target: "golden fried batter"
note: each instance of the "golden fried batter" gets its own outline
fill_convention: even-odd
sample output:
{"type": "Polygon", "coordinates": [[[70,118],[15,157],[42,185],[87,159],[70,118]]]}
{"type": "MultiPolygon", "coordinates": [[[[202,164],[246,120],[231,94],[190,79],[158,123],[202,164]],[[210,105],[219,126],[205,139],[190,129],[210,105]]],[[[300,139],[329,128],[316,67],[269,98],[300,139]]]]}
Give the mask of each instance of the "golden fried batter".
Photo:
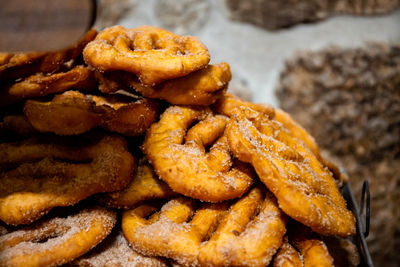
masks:
{"type": "Polygon", "coordinates": [[[99,207],[95,207],[82,210],[65,218],[61,217],[54,217],[14,231],[6,234],[0,237],[0,261],[2,266],[29,267],[58,266],[68,262],[80,256],[88,251],[102,241],[111,231],[116,222],[116,213],[112,211],[99,207]]]}
{"type": "Polygon", "coordinates": [[[210,56],[206,47],[196,37],[190,36],[180,36],[159,28],[152,26],[143,26],[133,29],[127,29],[121,26],[115,26],[106,29],[99,33],[95,39],[86,46],[83,52],[84,58],[87,64],[101,71],[121,70],[133,73],[138,76],[141,82],[146,85],[152,86],[163,81],[184,76],[192,72],[206,67],[210,59],[210,56]]]}
{"type": "Polygon", "coordinates": [[[179,264],[193,266],[266,266],[281,244],[285,230],[285,217],[278,207],[272,194],[264,192],[264,186],[257,186],[230,206],[227,202],[217,204],[203,203],[196,209],[197,202],[184,198],[173,199],[163,206],[160,211],[153,214],[148,219],[144,218],[157,210],[154,206],[144,205],[123,213],[122,228],[125,236],[134,249],[146,255],[161,256],[169,257],[179,264]]]}
{"type": "Polygon", "coordinates": [[[181,105],[209,105],[213,103],[224,93],[231,78],[230,66],[226,63],[219,63],[221,64],[209,65],[203,69],[191,73],[186,76],[166,81],[155,86],[150,86],[142,85],[136,78],[131,75],[130,78],[125,78],[129,86],[145,97],[167,100],[170,104],[181,105]]]}
{"type": "Polygon", "coordinates": [[[97,31],[92,29],[87,32],[77,44],[69,48],[60,51],[50,52],[14,53],[0,53],[0,82],[8,81],[6,82],[15,81],[16,79],[23,78],[38,73],[52,73],[58,70],[62,64],[80,56],[85,46],[96,37],[97,31]]]}
{"type": "Polygon", "coordinates": [[[88,90],[94,88],[95,82],[92,72],[86,66],[77,66],[67,72],[63,72],[52,74],[45,74],[41,73],[35,74],[23,80],[0,89],[0,106],[5,106],[24,99],[42,96],[54,93],[63,92],[71,88],[88,90]]]}
{"type": "Polygon", "coordinates": [[[269,192],[263,192],[264,187],[254,187],[246,196],[238,200],[235,204],[231,206],[227,214],[220,223],[215,232],[208,241],[200,250],[199,257],[200,264],[206,266],[267,266],[275,253],[282,243],[282,238],[286,231],[285,225],[286,217],[277,205],[275,197],[269,192]]]}
{"type": "Polygon", "coordinates": [[[312,228],[315,232],[327,235],[349,236],[355,233],[355,219],[351,211],[347,210],[345,201],[338,190],[331,174],[304,143],[293,137],[287,129],[280,122],[270,119],[263,114],[247,107],[242,107],[234,110],[227,127],[226,132],[232,152],[242,161],[251,163],[262,181],[274,194],[277,198],[280,206],[284,212],[296,220],[312,228]]]}
{"type": "Polygon", "coordinates": [[[56,137],[51,138],[46,136],[34,138],[14,143],[0,143],[0,219],[9,224],[16,225],[30,223],[40,218],[54,207],[71,205],[96,193],[120,190],[130,182],[134,166],[134,159],[127,150],[125,140],[119,136],[104,136],[100,135],[75,138],[67,140],[56,137]]]}
{"type": "Polygon", "coordinates": [[[94,267],[163,267],[169,267],[165,259],[144,256],[130,248],[128,243],[123,235],[122,231],[116,231],[109,235],[103,242],[86,254],[71,263],[67,266],[94,267]]]}
{"type": "Polygon", "coordinates": [[[88,131],[96,126],[100,126],[108,131],[115,132],[131,136],[137,136],[143,134],[152,123],[158,116],[159,112],[159,105],[156,100],[144,99],[139,99],[127,97],[108,96],[108,97],[89,95],[85,95],[76,91],[68,91],[60,95],[56,95],[51,101],[47,102],[32,100],[25,101],[24,112],[28,120],[35,128],[41,132],[52,132],[61,135],[73,135],[82,133],[88,131]]]}
{"type": "Polygon", "coordinates": [[[4,117],[2,122],[0,122],[0,136],[5,134],[10,134],[14,135],[15,134],[23,136],[29,136],[37,134],[37,130],[31,125],[24,115],[8,115],[4,117]]]}
{"type": "Polygon", "coordinates": [[[138,170],[129,185],[121,191],[114,192],[100,195],[99,200],[107,205],[107,206],[117,208],[132,208],[138,203],[142,201],[154,199],[164,199],[169,198],[176,195],[168,186],[168,185],[158,178],[154,171],[152,166],[148,162],[146,158],[142,158],[139,162],[138,170]]]}
{"type": "Polygon", "coordinates": [[[275,109],[275,120],[282,123],[284,127],[288,130],[293,137],[303,142],[312,151],[319,161],[330,170],[338,186],[339,187],[348,181],[348,177],[340,171],[339,167],[333,162],[328,160],[321,156],[319,148],[315,140],[303,127],[293,120],[293,119],[289,114],[284,111],[280,109],[275,109]]]}
{"type": "Polygon", "coordinates": [[[159,122],[153,124],[147,133],[143,147],[144,151],[159,177],[167,183],[174,191],[189,197],[211,202],[216,202],[239,197],[247,191],[252,183],[252,169],[240,162],[232,160],[224,131],[227,118],[220,115],[214,116],[208,108],[199,108],[172,106],[164,112],[159,122]],[[208,153],[205,147],[210,147],[208,153]],[[191,129],[187,130],[192,125],[191,129]]]}
{"type": "Polygon", "coordinates": [[[218,114],[221,114],[226,116],[231,117],[235,108],[241,107],[245,106],[264,114],[266,116],[270,118],[275,118],[275,110],[272,106],[264,104],[257,104],[243,100],[235,95],[229,93],[225,93],[222,97],[218,99],[216,103],[212,105],[212,109],[218,114]]]}
{"type": "Polygon", "coordinates": [[[299,253],[292,245],[288,243],[287,237],[284,239],[286,239],[276,255],[275,255],[273,263],[273,267],[303,267],[303,261],[299,253]]]}
{"type": "Polygon", "coordinates": [[[302,225],[296,223],[294,224],[290,224],[289,229],[289,241],[297,248],[301,255],[305,267],[321,266],[322,267],[334,267],[334,261],[327,248],[324,242],[314,233],[313,233],[307,228],[302,225]]]}

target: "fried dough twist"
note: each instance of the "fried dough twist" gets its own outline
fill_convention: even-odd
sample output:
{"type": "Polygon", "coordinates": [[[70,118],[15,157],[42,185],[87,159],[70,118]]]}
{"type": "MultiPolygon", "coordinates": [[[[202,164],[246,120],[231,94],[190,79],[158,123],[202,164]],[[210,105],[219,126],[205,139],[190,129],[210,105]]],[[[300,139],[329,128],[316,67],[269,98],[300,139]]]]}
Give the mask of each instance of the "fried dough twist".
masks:
{"type": "Polygon", "coordinates": [[[271,119],[275,118],[275,110],[272,106],[265,104],[257,104],[243,100],[235,95],[228,93],[224,93],[224,95],[217,100],[212,106],[213,111],[217,113],[217,114],[221,114],[230,117],[234,114],[233,113],[234,109],[243,106],[250,108],[264,114],[266,116],[271,119]]]}
{"type": "Polygon", "coordinates": [[[330,254],[327,247],[323,241],[314,233],[313,233],[307,228],[302,225],[295,223],[297,224],[290,224],[289,229],[289,240],[293,245],[300,253],[305,267],[312,266],[331,267],[335,266],[334,264],[334,260],[330,254]]]}
{"type": "Polygon", "coordinates": [[[121,70],[133,73],[137,76],[143,84],[152,86],[163,81],[184,76],[192,72],[206,67],[210,59],[210,56],[207,49],[196,37],[188,36],[180,36],[159,28],[151,26],[143,26],[133,29],[126,29],[121,26],[115,26],[106,29],[99,33],[95,39],[86,46],[83,52],[84,58],[87,64],[101,71],[121,70]]]}
{"type": "Polygon", "coordinates": [[[330,173],[303,142],[299,142],[280,122],[270,119],[263,114],[247,107],[242,107],[234,110],[226,130],[230,146],[234,154],[242,161],[251,163],[262,181],[274,194],[277,198],[280,206],[286,214],[298,221],[312,228],[315,232],[327,235],[349,236],[355,233],[355,219],[353,215],[346,207],[346,203],[337,188],[334,180],[330,173]]]}
{"type": "Polygon", "coordinates": [[[31,136],[37,134],[37,130],[31,125],[24,115],[6,115],[0,123],[0,138],[4,135],[10,135],[31,136]]]}
{"type": "Polygon", "coordinates": [[[114,92],[118,90],[130,88],[139,93],[145,97],[165,100],[174,105],[209,105],[213,103],[224,93],[231,78],[230,66],[226,63],[218,63],[220,64],[209,65],[203,69],[191,73],[183,77],[165,81],[154,86],[149,86],[141,84],[137,77],[130,73],[122,72],[101,73],[95,72],[100,84],[99,89],[104,93],[114,92]]]}
{"type": "Polygon", "coordinates": [[[99,200],[103,203],[110,207],[119,208],[130,208],[134,207],[138,203],[146,200],[157,199],[164,199],[172,197],[177,194],[171,190],[168,185],[158,178],[154,171],[152,166],[148,162],[146,158],[142,158],[139,162],[138,166],[137,171],[129,185],[121,191],[114,192],[103,194],[99,196],[99,200]]]}
{"type": "Polygon", "coordinates": [[[321,163],[330,170],[338,186],[339,187],[348,181],[348,177],[344,173],[340,171],[339,167],[333,162],[328,160],[321,155],[318,145],[315,140],[303,127],[293,120],[293,119],[289,114],[284,111],[280,109],[275,109],[275,120],[282,123],[285,128],[289,131],[292,136],[300,141],[304,142],[304,143],[314,154],[321,163]]]}
{"type": "Polygon", "coordinates": [[[318,266],[325,267],[342,266],[342,265],[334,263],[334,259],[330,254],[326,245],[318,235],[310,231],[310,229],[301,224],[290,221],[288,224],[288,236],[286,236],[285,241],[274,259],[273,266],[276,267],[295,267],[299,266],[309,267],[318,266]]]}
{"type": "Polygon", "coordinates": [[[285,128],[289,131],[291,135],[304,143],[313,153],[320,161],[322,157],[321,157],[319,148],[315,140],[304,128],[294,121],[290,115],[284,111],[280,109],[275,109],[275,120],[283,124],[285,128]]]}
{"type": "Polygon", "coordinates": [[[130,248],[128,243],[123,235],[122,231],[116,231],[108,236],[102,243],[85,255],[72,262],[71,266],[90,267],[160,267],[165,267],[169,266],[164,259],[144,256],[130,248]]]}
{"type": "Polygon", "coordinates": [[[331,257],[325,244],[322,240],[316,239],[305,239],[307,240],[297,241],[296,246],[299,250],[302,256],[303,261],[305,267],[312,266],[330,267],[334,267],[334,262],[332,257],[331,257]]]}
{"type": "Polygon", "coordinates": [[[81,55],[82,52],[85,46],[96,37],[97,31],[93,29],[87,32],[77,44],[69,48],[60,51],[50,52],[14,53],[0,53],[0,82],[9,81],[13,81],[17,79],[26,77],[36,73],[52,73],[58,70],[62,64],[81,55]]]}
{"type": "Polygon", "coordinates": [[[172,106],[164,112],[159,122],[153,124],[147,133],[143,146],[143,150],[159,177],[163,180],[175,191],[186,196],[210,202],[216,202],[239,197],[248,190],[253,181],[251,168],[243,163],[232,159],[224,132],[227,118],[220,115],[214,116],[208,108],[199,108],[172,106]],[[198,121],[191,129],[187,131],[188,127],[198,121]],[[209,152],[205,151],[207,146],[210,146],[209,152]]]}
{"type": "Polygon", "coordinates": [[[286,237],[284,242],[278,252],[274,257],[273,263],[273,267],[302,267],[304,266],[303,261],[300,254],[299,253],[292,245],[288,243],[287,237],[286,237]]]}
{"type": "Polygon", "coordinates": [[[118,136],[87,137],[93,140],[79,138],[69,139],[70,143],[66,143],[63,139],[43,136],[14,143],[0,143],[0,219],[9,224],[15,225],[31,223],[41,217],[54,207],[71,205],[96,193],[120,190],[130,182],[134,166],[134,159],[127,150],[125,140],[118,136]]]}
{"type": "Polygon", "coordinates": [[[96,126],[100,126],[109,131],[131,136],[137,136],[143,134],[159,115],[159,105],[157,101],[148,99],[138,99],[126,97],[126,98],[114,96],[102,97],[104,96],[85,95],[76,91],[68,91],[60,95],[56,95],[51,101],[47,102],[32,100],[25,101],[24,110],[25,115],[29,121],[35,128],[41,132],[51,132],[60,135],[73,135],[82,133],[88,131],[96,126]]]}
{"type": "Polygon", "coordinates": [[[148,205],[143,205],[123,213],[122,226],[124,234],[133,248],[147,255],[162,256],[168,257],[185,266],[266,266],[281,244],[285,230],[285,217],[278,207],[272,194],[265,193],[263,187],[255,187],[244,196],[229,207],[227,202],[215,204],[203,204],[196,210],[194,200],[183,198],[173,199],[162,207],[160,212],[155,212],[148,220],[144,218],[157,209],[148,205]]]}
{"type": "Polygon", "coordinates": [[[315,140],[303,127],[293,120],[293,118],[287,113],[280,109],[274,109],[272,106],[263,104],[256,104],[251,102],[245,101],[234,95],[226,92],[222,97],[218,99],[216,103],[212,105],[212,109],[217,113],[231,117],[235,108],[243,106],[250,108],[263,114],[269,118],[281,122],[294,138],[297,138],[300,142],[304,142],[314,154],[332,173],[339,188],[344,183],[348,181],[348,177],[340,171],[339,167],[332,162],[321,156],[319,148],[315,140]]]}
{"type": "Polygon", "coordinates": [[[59,217],[51,218],[0,236],[0,261],[2,266],[24,267],[45,266],[58,266],[68,262],[80,256],[88,251],[102,241],[111,231],[116,222],[116,213],[112,211],[99,207],[82,210],[65,218],[59,217]]]}
{"type": "Polygon", "coordinates": [[[269,191],[265,192],[264,187],[255,187],[244,197],[238,200],[235,204],[231,206],[227,214],[220,223],[218,227],[207,243],[202,246],[199,256],[199,262],[204,266],[267,266],[271,259],[282,243],[282,238],[286,231],[285,225],[286,221],[286,217],[279,208],[273,195],[269,191]]]}
{"type": "Polygon", "coordinates": [[[45,74],[41,73],[35,74],[23,80],[0,89],[0,106],[5,106],[24,99],[42,96],[54,93],[63,92],[71,88],[88,90],[94,88],[95,84],[93,73],[87,67],[79,65],[66,72],[62,72],[53,74],[45,74]]]}

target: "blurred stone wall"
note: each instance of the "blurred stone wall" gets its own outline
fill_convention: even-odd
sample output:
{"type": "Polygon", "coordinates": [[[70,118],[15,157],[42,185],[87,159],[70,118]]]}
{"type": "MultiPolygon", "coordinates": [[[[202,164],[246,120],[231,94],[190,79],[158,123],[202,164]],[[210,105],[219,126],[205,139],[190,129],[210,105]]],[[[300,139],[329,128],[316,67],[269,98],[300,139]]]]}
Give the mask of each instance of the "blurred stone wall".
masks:
{"type": "Polygon", "coordinates": [[[245,1],[239,0],[225,0],[230,12],[230,17],[235,20],[252,23],[270,30],[276,30],[282,28],[289,27],[299,23],[309,23],[321,20],[340,14],[371,15],[386,13],[400,7],[400,0],[309,0],[305,1],[293,0],[249,0],[245,1]]]}

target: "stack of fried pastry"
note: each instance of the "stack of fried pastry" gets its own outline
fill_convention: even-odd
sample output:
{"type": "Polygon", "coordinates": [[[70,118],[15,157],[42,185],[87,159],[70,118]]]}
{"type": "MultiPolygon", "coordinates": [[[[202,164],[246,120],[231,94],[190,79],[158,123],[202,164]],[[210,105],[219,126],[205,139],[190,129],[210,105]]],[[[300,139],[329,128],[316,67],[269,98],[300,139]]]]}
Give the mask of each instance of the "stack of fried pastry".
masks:
{"type": "Polygon", "coordinates": [[[357,251],[346,238],[355,234],[355,219],[338,189],[346,181],[335,165],[322,158],[314,139],[285,112],[270,106],[246,102],[226,92],[231,75],[228,63],[209,64],[210,58],[207,48],[195,37],[177,35],[155,27],[145,26],[131,29],[115,26],[98,33],[90,30],[79,44],[66,50],[49,53],[0,54],[0,100],[2,121],[0,126],[0,266],[164,266],[328,266],[357,264],[357,251]],[[334,253],[324,241],[327,236],[337,241],[334,253]]]}

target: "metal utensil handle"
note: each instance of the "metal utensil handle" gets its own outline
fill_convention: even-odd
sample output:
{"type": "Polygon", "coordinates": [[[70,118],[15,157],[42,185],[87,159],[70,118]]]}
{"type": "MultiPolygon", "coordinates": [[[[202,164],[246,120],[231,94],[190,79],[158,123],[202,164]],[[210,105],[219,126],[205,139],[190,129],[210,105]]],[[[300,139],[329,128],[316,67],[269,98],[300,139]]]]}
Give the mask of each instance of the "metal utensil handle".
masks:
{"type": "Polygon", "coordinates": [[[360,217],[362,220],[362,224],[363,228],[362,231],[365,238],[369,235],[370,223],[370,196],[369,185],[368,181],[364,181],[363,184],[361,198],[360,209],[359,213],[360,217]]]}

